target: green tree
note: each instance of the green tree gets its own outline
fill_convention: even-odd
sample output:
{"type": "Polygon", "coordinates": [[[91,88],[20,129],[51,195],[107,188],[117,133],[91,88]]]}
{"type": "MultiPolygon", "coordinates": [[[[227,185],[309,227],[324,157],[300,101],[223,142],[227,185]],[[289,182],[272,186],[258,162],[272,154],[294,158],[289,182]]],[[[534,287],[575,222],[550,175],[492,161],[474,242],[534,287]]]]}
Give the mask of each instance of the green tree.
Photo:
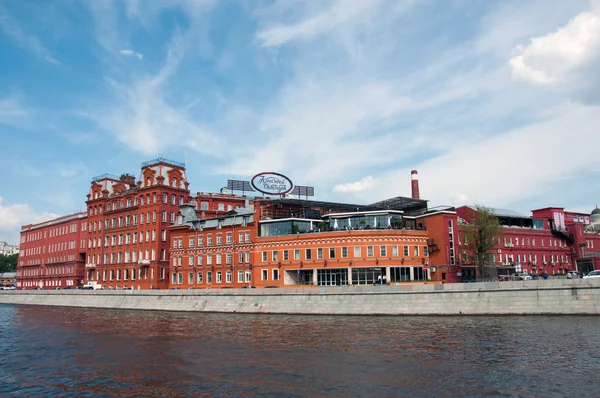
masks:
{"type": "Polygon", "coordinates": [[[459,226],[459,230],[462,237],[462,246],[464,250],[472,260],[476,267],[476,278],[480,280],[497,278],[497,274],[495,266],[491,260],[492,256],[492,251],[496,246],[498,237],[502,235],[503,231],[498,218],[493,213],[492,209],[478,205],[477,204],[472,214],[472,218],[459,226]]]}
{"type": "Polygon", "coordinates": [[[14,254],[6,256],[4,255],[0,255],[0,273],[7,272],[15,272],[17,264],[18,258],[18,254],[14,254]]]}

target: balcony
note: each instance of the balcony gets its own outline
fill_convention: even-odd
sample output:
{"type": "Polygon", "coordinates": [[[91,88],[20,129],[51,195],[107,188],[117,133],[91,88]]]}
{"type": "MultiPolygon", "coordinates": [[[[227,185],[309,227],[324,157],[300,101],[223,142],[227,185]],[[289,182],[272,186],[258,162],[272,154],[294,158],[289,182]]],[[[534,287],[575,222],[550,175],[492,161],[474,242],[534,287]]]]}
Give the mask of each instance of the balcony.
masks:
{"type": "Polygon", "coordinates": [[[150,260],[148,259],[140,259],[139,261],[138,259],[138,264],[142,265],[143,266],[149,266],[150,264],[150,260]]]}
{"type": "Polygon", "coordinates": [[[85,266],[86,269],[92,269],[96,268],[96,264],[92,263],[86,263],[85,266]]]}

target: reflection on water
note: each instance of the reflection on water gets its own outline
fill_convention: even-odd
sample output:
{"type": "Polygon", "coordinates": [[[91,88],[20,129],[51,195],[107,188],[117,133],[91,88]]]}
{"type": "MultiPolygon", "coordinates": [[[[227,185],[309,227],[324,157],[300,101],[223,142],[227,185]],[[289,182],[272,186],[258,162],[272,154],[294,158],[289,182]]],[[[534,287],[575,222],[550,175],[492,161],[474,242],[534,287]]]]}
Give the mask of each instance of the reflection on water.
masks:
{"type": "Polygon", "coordinates": [[[256,395],[279,396],[527,396],[588,396],[599,387],[600,353],[600,317],[354,317],[204,314],[13,306],[0,305],[1,353],[0,395],[29,396],[243,396],[256,395]]]}

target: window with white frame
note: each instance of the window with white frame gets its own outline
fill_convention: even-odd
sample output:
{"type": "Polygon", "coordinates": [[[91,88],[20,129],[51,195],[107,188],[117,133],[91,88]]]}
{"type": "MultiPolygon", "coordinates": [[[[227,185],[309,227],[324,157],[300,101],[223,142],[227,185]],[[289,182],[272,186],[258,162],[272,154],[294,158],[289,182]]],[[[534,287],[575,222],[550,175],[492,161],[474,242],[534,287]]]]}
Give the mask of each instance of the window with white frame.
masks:
{"type": "Polygon", "coordinates": [[[266,269],[262,269],[261,272],[261,280],[265,281],[268,280],[268,270],[266,269]]]}
{"type": "Polygon", "coordinates": [[[380,246],[380,256],[382,257],[386,257],[387,255],[387,246],[380,246]]]}

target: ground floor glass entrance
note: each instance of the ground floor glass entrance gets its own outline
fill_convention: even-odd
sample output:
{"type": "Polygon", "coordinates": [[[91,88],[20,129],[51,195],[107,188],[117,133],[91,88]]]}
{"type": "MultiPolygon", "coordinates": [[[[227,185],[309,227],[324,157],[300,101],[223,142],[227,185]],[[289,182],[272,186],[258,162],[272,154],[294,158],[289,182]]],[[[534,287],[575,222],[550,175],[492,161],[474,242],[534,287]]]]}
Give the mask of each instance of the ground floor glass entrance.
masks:
{"type": "Polygon", "coordinates": [[[348,278],[347,269],[318,269],[317,272],[317,282],[318,286],[348,286],[348,278]]]}

